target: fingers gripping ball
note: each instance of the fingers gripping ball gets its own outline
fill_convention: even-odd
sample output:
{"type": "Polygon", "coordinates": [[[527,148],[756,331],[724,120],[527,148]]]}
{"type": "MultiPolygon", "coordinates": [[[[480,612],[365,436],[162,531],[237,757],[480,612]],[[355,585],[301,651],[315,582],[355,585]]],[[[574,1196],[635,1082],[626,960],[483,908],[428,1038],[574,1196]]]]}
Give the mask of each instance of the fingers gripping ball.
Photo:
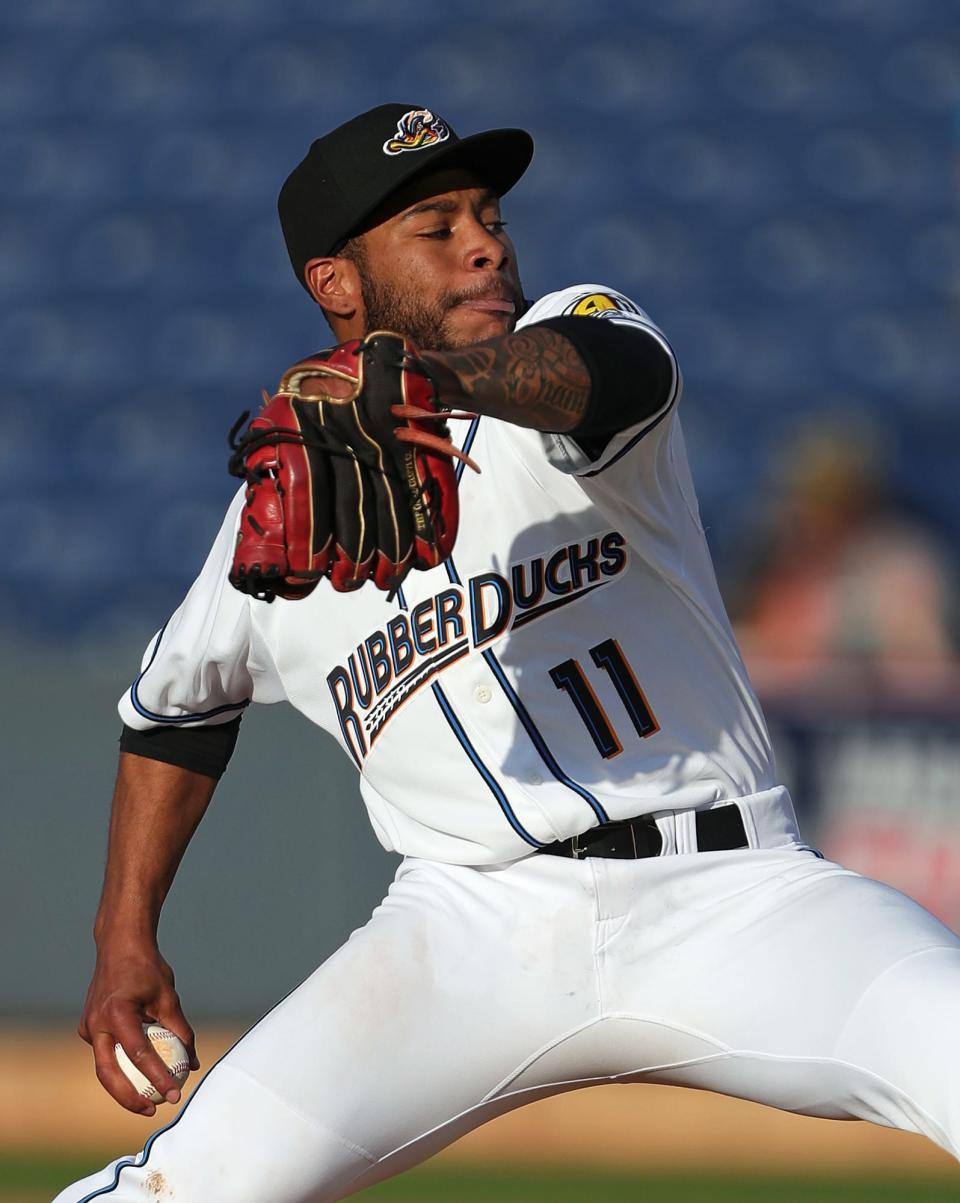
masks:
{"type": "Polygon", "coordinates": [[[307,595],[325,575],[337,591],[354,590],[370,579],[381,590],[394,591],[410,570],[436,567],[451,553],[457,533],[459,512],[454,457],[476,466],[451,443],[445,419],[474,416],[438,410],[429,370],[408,341],[390,332],[375,332],[362,341],[354,340],[298,363],[285,374],[277,392],[238,438],[245,414],[231,433],[231,472],[248,482],[229,581],[238,589],[271,602],[276,595],[291,599],[307,595]]]}
{"type": "MultiPolygon", "coordinates": [[[[143,1023],[143,1032],[181,1087],[188,1076],[190,1067],[189,1054],[179,1037],[162,1025],[155,1023],[143,1023]]],[[[146,1077],[134,1064],[118,1042],[114,1045],[117,1061],[122,1071],[143,1098],[155,1104],[163,1103],[163,1097],[146,1077]]]]}

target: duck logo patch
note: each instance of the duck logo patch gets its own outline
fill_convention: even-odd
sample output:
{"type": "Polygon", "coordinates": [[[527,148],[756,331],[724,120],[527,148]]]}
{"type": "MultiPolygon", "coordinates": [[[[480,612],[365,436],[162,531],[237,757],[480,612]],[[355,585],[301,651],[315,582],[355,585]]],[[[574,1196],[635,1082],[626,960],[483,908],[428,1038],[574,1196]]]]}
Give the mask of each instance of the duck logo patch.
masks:
{"type": "Polygon", "coordinates": [[[410,151],[415,151],[439,144],[449,138],[450,132],[445,122],[427,109],[410,110],[398,120],[396,134],[383,143],[383,152],[391,156],[410,151]]]}

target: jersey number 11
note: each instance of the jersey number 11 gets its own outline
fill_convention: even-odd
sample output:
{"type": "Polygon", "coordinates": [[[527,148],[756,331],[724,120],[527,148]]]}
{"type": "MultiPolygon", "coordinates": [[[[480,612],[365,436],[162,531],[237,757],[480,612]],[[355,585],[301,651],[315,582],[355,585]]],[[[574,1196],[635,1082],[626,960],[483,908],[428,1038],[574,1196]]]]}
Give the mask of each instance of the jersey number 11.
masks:
{"type": "MultiPolygon", "coordinates": [[[[623,748],[614,728],[577,659],[569,659],[548,670],[556,686],[568,694],[584,723],[600,755],[606,760],[621,753],[623,748]]],[[[609,675],[631,722],[640,738],[645,738],[656,733],[661,728],[653,714],[630,666],[616,640],[609,638],[588,649],[594,665],[609,675]]]]}

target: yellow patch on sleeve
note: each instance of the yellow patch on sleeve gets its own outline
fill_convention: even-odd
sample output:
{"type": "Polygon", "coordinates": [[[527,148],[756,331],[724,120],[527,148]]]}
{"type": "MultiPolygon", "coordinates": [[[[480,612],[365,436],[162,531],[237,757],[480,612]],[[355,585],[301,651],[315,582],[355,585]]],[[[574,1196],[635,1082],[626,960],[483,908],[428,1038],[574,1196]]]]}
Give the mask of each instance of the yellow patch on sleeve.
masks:
{"type": "Polygon", "coordinates": [[[605,310],[619,310],[623,307],[612,297],[606,294],[597,293],[581,298],[574,306],[571,313],[576,316],[591,316],[605,310]]]}

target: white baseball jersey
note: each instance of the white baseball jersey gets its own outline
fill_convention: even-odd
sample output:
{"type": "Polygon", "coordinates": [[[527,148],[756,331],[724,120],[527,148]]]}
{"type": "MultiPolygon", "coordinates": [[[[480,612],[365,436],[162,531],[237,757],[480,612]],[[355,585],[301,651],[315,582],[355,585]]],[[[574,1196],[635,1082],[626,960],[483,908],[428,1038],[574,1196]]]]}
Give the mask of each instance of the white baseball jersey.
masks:
{"type": "MultiPolygon", "coordinates": [[[[393,601],[372,586],[344,596],[322,582],[307,598],[268,604],[235,591],[227,581],[243,494],[237,495],[202,571],[181,606],[149,645],[140,675],[118,706],[124,722],[135,728],[229,721],[250,702],[287,700],[340,742],[360,770],[362,794],[381,844],[406,855],[459,864],[502,863],[606,821],[756,795],[776,787],[769,738],[719,596],[687,463],[677,409],[682,380],[674,362],[674,385],[663,409],[613,437],[594,461],[572,439],[482,417],[465,427],[462,443],[483,471],[460,474],[460,533],[451,559],[432,571],[411,573],[393,601]]],[[[517,328],[562,314],[581,314],[635,328],[666,342],[647,316],[624,295],[589,283],[549,294],[528,309],[517,328]]]]}
{"type": "MultiPolygon", "coordinates": [[[[462,474],[462,528],[451,560],[429,573],[413,572],[394,601],[371,586],[343,596],[323,582],[305,599],[267,604],[235,591],[226,580],[243,496],[236,498],[197,583],[148,650],[141,676],[119,705],[124,720],[135,727],[227,721],[249,702],[286,699],[338,739],[360,769],[363,795],[381,842],[408,855],[370,921],[269,1013],[209,1072],[174,1119],[142,1148],[62,1191],[54,1203],[153,1203],[159,1196],[183,1203],[334,1203],[415,1164],[490,1118],[546,1095],[603,1082],[656,1082],[717,1091],[813,1116],[864,1119],[923,1134],[959,1156],[960,940],[905,896],[824,860],[799,842],[786,792],[774,782],[768,738],[718,595],[690,481],[676,411],[680,375],[663,410],[614,438],[594,462],[571,440],[483,418],[463,432],[483,475],[462,474]],[[535,847],[609,820],[660,811],[664,855],[633,859],[525,855],[535,847]],[[670,829],[696,828],[688,809],[739,798],[749,846],[703,853],[665,842],[670,829]]],[[[582,313],[660,334],[627,298],[589,284],[542,298],[520,324],[564,313],[582,313]]]]}

